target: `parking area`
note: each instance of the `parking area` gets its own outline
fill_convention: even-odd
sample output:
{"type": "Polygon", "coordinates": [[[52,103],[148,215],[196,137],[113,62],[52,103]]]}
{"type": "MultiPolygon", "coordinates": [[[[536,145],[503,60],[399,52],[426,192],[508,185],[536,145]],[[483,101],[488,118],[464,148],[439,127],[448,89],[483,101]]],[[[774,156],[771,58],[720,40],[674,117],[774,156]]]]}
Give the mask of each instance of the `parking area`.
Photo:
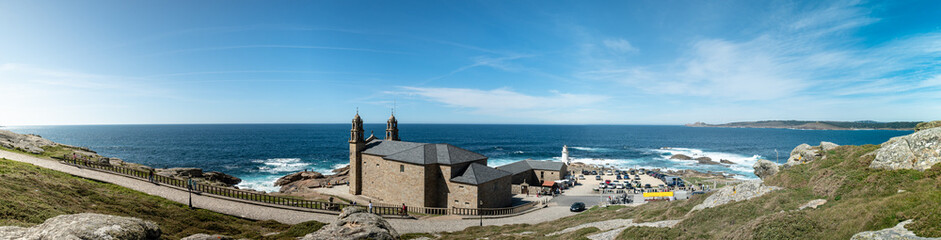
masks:
{"type": "MultiPolygon", "coordinates": [[[[599,175],[583,175],[585,180],[579,179],[578,181],[580,184],[566,191],[565,195],[570,196],[597,196],[601,193],[600,190],[599,184],[603,182],[609,181],[612,183],[617,183],[614,185],[622,185],[626,182],[636,187],[636,183],[640,183],[640,186],[643,187],[649,184],[651,190],[655,189],[660,186],[666,184],[661,180],[645,174],[636,174],[632,175],[628,173],[624,174],[621,174],[622,179],[618,180],[613,171],[609,176],[608,173],[599,173],[599,175]],[[629,175],[629,179],[624,179],[624,175],[629,175]],[[600,180],[596,177],[600,176],[600,180]]],[[[631,192],[630,189],[624,188],[619,189],[615,188],[613,189],[606,189],[608,194],[610,194],[618,191],[625,192],[631,192]]],[[[579,178],[582,174],[578,173],[574,177],[579,178]]],[[[634,173],[640,173],[638,171],[634,173]]]]}

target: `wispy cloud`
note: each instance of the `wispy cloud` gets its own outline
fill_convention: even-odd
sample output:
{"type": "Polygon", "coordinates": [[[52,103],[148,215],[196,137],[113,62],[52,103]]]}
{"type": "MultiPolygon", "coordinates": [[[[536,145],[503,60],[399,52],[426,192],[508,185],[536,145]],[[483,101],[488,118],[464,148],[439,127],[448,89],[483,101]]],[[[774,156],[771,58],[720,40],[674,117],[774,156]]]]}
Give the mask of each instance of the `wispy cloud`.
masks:
{"type": "Polygon", "coordinates": [[[504,117],[517,120],[524,119],[535,119],[540,121],[559,122],[568,122],[575,119],[584,122],[581,116],[598,116],[602,111],[596,107],[610,98],[602,95],[564,93],[557,91],[551,91],[544,95],[529,95],[506,88],[487,90],[463,88],[436,88],[414,87],[402,87],[403,91],[390,93],[395,94],[402,94],[418,97],[425,100],[442,104],[448,107],[470,110],[469,113],[504,117]],[[576,115],[575,112],[593,112],[596,114],[586,115],[576,115]]]}
{"type": "MultiPolygon", "coordinates": [[[[613,82],[651,94],[664,94],[705,97],[735,101],[752,100],[776,100],[805,96],[823,100],[852,95],[903,94],[925,84],[936,76],[931,74],[941,69],[937,63],[941,58],[938,51],[941,40],[938,33],[910,36],[874,46],[857,47],[849,32],[876,22],[880,19],[869,17],[870,11],[851,1],[833,3],[814,9],[800,11],[784,8],[782,15],[786,21],[772,22],[766,31],[756,33],[755,37],[742,39],[702,38],[696,40],[678,52],[686,52],[672,62],[653,64],[638,64],[634,61],[624,61],[622,57],[597,54],[585,54],[584,65],[595,66],[574,74],[579,78],[613,82]]],[[[629,46],[618,41],[605,41],[606,46],[629,46]]]]}
{"type": "Polygon", "coordinates": [[[297,49],[313,49],[326,50],[349,51],[368,52],[388,54],[396,54],[407,55],[412,53],[383,50],[378,49],[360,48],[337,47],[325,46],[299,45],[267,45],[261,44],[259,45],[249,45],[231,46],[211,47],[199,48],[181,49],[145,55],[143,57],[149,57],[174,54],[207,51],[216,51],[240,49],[265,48],[297,49]]]}
{"type": "Polygon", "coordinates": [[[621,52],[635,52],[639,50],[633,46],[630,42],[624,39],[607,39],[603,41],[603,43],[606,47],[614,51],[621,52]]]}
{"type": "Polygon", "coordinates": [[[490,67],[503,70],[510,70],[511,67],[509,66],[508,62],[514,60],[524,58],[531,57],[531,55],[510,55],[512,56],[499,57],[495,58],[482,56],[475,57],[471,59],[473,63],[468,65],[462,66],[446,74],[430,78],[419,85],[427,84],[434,81],[452,76],[458,73],[474,68],[484,66],[490,67]]]}

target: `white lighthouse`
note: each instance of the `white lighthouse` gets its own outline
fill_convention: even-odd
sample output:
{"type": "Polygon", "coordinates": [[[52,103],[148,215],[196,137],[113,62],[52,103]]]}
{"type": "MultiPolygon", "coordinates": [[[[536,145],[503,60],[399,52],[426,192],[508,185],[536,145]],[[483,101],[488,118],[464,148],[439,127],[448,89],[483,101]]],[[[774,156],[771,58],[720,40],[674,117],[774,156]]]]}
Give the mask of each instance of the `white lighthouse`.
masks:
{"type": "Polygon", "coordinates": [[[569,157],[569,153],[568,150],[567,145],[565,145],[563,146],[562,155],[562,162],[563,162],[569,165],[571,164],[569,157]]]}

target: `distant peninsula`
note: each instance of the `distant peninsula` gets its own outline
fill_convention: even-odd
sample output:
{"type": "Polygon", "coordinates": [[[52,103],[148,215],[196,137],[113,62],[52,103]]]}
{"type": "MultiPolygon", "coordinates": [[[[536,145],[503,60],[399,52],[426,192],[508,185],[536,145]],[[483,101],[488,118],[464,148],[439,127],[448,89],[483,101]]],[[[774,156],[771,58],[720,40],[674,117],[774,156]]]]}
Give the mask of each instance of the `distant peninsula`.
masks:
{"type": "Polygon", "coordinates": [[[917,124],[922,122],[888,122],[866,121],[809,121],[787,120],[766,120],[764,121],[758,121],[736,122],[721,124],[709,124],[702,122],[698,122],[684,125],[690,127],[712,127],[735,128],[782,128],[791,129],[814,130],[913,130],[917,124]]]}

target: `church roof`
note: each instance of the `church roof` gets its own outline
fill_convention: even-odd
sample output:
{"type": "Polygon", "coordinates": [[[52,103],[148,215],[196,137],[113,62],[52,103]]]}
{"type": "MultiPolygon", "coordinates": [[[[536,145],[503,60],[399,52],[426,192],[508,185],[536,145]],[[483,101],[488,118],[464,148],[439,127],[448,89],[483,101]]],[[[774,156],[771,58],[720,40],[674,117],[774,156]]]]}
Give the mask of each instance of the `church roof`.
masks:
{"type": "Polygon", "coordinates": [[[511,173],[516,174],[531,170],[542,170],[557,171],[561,171],[562,167],[565,163],[554,161],[550,161],[526,160],[522,160],[509,164],[497,167],[497,169],[503,170],[511,173]]]}
{"type": "Polygon", "coordinates": [[[486,159],[483,155],[467,150],[448,144],[435,144],[397,141],[374,140],[366,143],[366,148],[363,153],[380,156],[385,159],[422,165],[435,164],[452,165],[486,159]]]}
{"type": "Polygon", "coordinates": [[[495,180],[501,178],[506,177],[511,175],[511,173],[502,170],[496,169],[477,163],[471,163],[461,176],[455,177],[450,180],[453,182],[464,183],[468,184],[477,185],[495,180]]]}

